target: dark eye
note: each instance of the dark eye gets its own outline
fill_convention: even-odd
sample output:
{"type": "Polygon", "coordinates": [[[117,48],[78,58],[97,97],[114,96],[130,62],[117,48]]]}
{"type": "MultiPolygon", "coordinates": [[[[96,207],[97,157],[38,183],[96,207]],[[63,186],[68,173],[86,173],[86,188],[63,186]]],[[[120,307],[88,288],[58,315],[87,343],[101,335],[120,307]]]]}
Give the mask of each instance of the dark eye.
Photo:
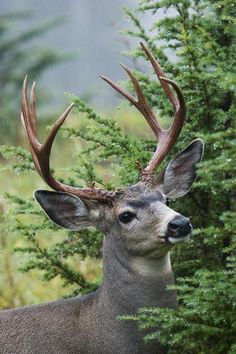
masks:
{"type": "Polygon", "coordinates": [[[125,224],[130,222],[135,218],[135,214],[129,211],[128,211],[121,213],[118,217],[119,221],[125,224]]]}
{"type": "Polygon", "coordinates": [[[166,200],[166,204],[168,207],[170,203],[170,199],[168,197],[166,200]]]}

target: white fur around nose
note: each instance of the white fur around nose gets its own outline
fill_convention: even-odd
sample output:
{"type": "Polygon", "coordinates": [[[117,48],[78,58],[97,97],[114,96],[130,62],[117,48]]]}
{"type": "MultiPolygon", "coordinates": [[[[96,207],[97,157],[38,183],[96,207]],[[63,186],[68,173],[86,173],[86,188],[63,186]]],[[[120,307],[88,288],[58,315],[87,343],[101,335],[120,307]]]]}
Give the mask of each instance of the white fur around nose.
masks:
{"type": "Polygon", "coordinates": [[[157,202],[155,206],[156,208],[156,212],[158,213],[159,225],[160,223],[159,230],[159,235],[160,237],[164,237],[166,233],[169,222],[175,218],[175,217],[180,215],[179,213],[175,212],[175,211],[164,204],[159,202],[157,202]]]}

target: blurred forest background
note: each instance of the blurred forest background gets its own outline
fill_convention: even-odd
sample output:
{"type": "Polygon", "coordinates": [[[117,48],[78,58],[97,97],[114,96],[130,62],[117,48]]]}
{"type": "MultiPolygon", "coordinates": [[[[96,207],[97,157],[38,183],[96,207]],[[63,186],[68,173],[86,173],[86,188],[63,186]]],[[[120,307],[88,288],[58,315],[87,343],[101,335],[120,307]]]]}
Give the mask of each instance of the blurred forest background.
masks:
{"type": "MultiPolygon", "coordinates": [[[[62,55],[71,56],[71,60],[63,60],[56,65],[51,65],[49,70],[43,71],[40,80],[40,85],[47,87],[47,96],[50,92],[50,111],[66,102],[63,96],[65,92],[75,92],[81,95],[89,95],[91,100],[102,107],[105,102],[110,108],[115,103],[114,96],[98,77],[102,72],[112,76],[116,80],[126,77],[120,70],[118,63],[125,60],[122,51],[129,49],[136,40],[119,35],[119,30],[132,25],[123,16],[122,6],[125,4],[132,8],[138,4],[136,0],[125,1],[121,0],[103,0],[98,3],[91,0],[82,0],[78,1],[70,0],[66,1],[60,0],[43,1],[39,2],[35,0],[10,1],[2,0],[0,4],[0,13],[21,13],[17,21],[12,22],[8,29],[8,35],[18,35],[26,30],[42,27],[46,33],[20,43],[21,47],[33,46],[37,51],[34,56],[39,55],[50,48],[62,55]],[[51,22],[51,31],[46,29],[51,22]]],[[[144,23],[148,25],[151,21],[150,13],[142,16],[144,23]]]]}
{"type": "Polygon", "coordinates": [[[72,185],[86,186],[93,183],[109,189],[135,183],[139,174],[135,160],[144,165],[155,147],[155,142],[142,117],[99,79],[98,74],[104,74],[115,80],[124,80],[120,83],[128,90],[132,88],[118,64],[121,60],[134,70],[149,101],[160,118],[163,126],[167,127],[173,116],[172,110],[151,70],[139,45],[140,40],[149,46],[169,77],[177,81],[184,92],[188,106],[187,122],[177,144],[172,153],[172,157],[195,137],[201,137],[206,145],[204,160],[199,167],[199,177],[192,191],[181,200],[172,202],[173,208],[191,217],[194,227],[194,236],[190,243],[178,246],[172,253],[172,261],[177,279],[180,307],[178,311],[163,309],[144,309],[135,317],[125,319],[138,321],[140,329],[152,327],[154,332],[144,340],[159,340],[170,345],[170,353],[236,353],[235,284],[235,244],[236,210],[235,206],[236,164],[234,85],[235,81],[235,5],[229,0],[200,1],[188,0],[156,0],[126,1],[122,10],[123,2],[106,0],[96,4],[92,1],[20,1],[4,1],[0,2],[0,92],[0,183],[1,187],[0,204],[0,309],[38,303],[89,292],[97,288],[101,280],[101,250],[102,236],[94,230],[87,230],[77,233],[67,232],[50,223],[33,200],[32,193],[37,188],[47,188],[35,172],[19,120],[20,110],[20,94],[23,78],[27,72],[30,82],[37,80],[37,102],[40,125],[40,139],[44,141],[49,126],[71,101],[77,103],[55,143],[52,156],[52,166],[58,178],[72,185]],[[162,332],[155,332],[155,328],[161,322],[162,332]]]}
{"type": "MultiPolygon", "coordinates": [[[[124,76],[118,64],[122,57],[120,51],[131,48],[133,41],[124,36],[119,35],[118,31],[124,26],[126,21],[122,16],[122,3],[118,1],[104,1],[99,5],[91,1],[55,1],[39,3],[35,1],[22,1],[19,7],[19,2],[2,1],[0,5],[1,68],[0,73],[1,99],[0,126],[1,144],[20,146],[27,146],[19,118],[20,114],[20,94],[24,76],[27,72],[30,81],[37,80],[38,84],[37,92],[38,108],[42,133],[61,112],[69,100],[65,96],[65,92],[80,93],[83,98],[101,111],[108,113],[115,108],[118,99],[99,77],[99,74],[108,74],[117,79],[124,76]]],[[[0,289],[0,306],[5,307],[18,306],[29,303],[36,303],[57,298],[67,292],[61,288],[60,279],[54,279],[53,290],[47,290],[48,286],[35,276],[34,272],[23,275],[17,271],[21,265],[22,256],[12,254],[13,249],[22,244],[22,238],[10,239],[2,232],[1,241],[1,261],[2,267],[0,289]]],[[[31,174],[12,174],[6,161],[1,159],[1,214],[6,208],[6,204],[3,198],[4,193],[18,194],[22,197],[30,197],[36,188],[42,187],[43,183],[36,175],[33,179],[31,174]]],[[[72,143],[65,138],[58,162],[64,161],[63,169],[69,168],[71,155],[80,150],[80,142],[72,143]]],[[[129,125],[132,129],[132,120],[124,120],[123,126],[129,125]]],[[[114,110],[119,119],[123,115],[118,111],[114,110]]],[[[91,274],[98,272],[91,267],[91,274]]],[[[133,5],[131,0],[128,4],[133,5]]]]}

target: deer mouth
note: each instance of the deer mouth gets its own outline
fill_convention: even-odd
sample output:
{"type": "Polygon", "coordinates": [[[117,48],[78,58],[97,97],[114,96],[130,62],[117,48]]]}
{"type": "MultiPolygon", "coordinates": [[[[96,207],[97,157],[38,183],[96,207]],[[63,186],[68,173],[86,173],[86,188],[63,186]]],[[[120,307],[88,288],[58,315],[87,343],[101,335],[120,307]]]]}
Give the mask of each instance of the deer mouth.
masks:
{"type": "Polygon", "coordinates": [[[162,240],[167,244],[171,245],[172,243],[172,245],[178,243],[185,242],[189,240],[190,240],[192,233],[193,232],[191,232],[186,235],[182,236],[169,236],[167,235],[159,236],[161,240],[162,240]]]}
{"type": "Polygon", "coordinates": [[[169,244],[175,244],[188,241],[190,239],[191,235],[191,233],[188,233],[190,234],[180,237],[175,237],[171,236],[173,237],[167,236],[165,237],[165,241],[169,244]]]}

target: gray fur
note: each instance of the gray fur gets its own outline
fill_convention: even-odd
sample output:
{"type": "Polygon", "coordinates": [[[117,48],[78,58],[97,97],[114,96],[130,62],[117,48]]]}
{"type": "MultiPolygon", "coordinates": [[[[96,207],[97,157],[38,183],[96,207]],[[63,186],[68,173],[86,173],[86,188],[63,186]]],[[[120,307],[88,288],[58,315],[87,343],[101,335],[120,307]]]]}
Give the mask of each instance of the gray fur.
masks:
{"type": "Polygon", "coordinates": [[[201,139],[195,139],[186,149],[177,155],[175,159],[170,162],[167,166],[164,172],[161,176],[162,182],[161,189],[166,196],[173,199],[181,197],[187,193],[190,189],[192,184],[196,178],[196,164],[201,160],[203,153],[203,149],[204,145],[201,139]]]}
{"type": "MultiPolygon", "coordinates": [[[[140,307],[164,307],[177,308],[177,302],[175,291],[166,290],[166,286],[175,283],[168,253],[174,244],[166,241],[167,227],[169,222],[180,215],[165,205],[165,197],[162,192],[168,187],[168,179],[165,187],[165,176],[159,184],[150,188],[141,183],[117,193],[114,205],[85,200],[64,193],[39,191],[35,195],[37,200],[51,219],[58,224],[69,229],[77,230],[83,227],[92,226],[104,233],[103,250],[103,283],[96,292],[86,295],[36,306],[29,306],[17,309],[0,311],[0,354],[7,354],[155,354],[161,354],[166,353],[166,349],[156,342],[145,344],[142,338],[144,334],[139,331],[136,322],[117,320],[118,315],[135,314],[140,307]],[[119,215],[127,211],[132,212],[135,216],[129,223],[125,224],[120,221],[119,215]]],[[[195,161],[188,163],[188,168],[195,171],[195,164],[199,159],[199,143],[197,142],[169,164],[165,173],[169,174],[168,168],[176,167],[187,156],[195,161]]],[[[187,176],[189,189],[190,183],[188,178],[189,174],[186,167],[179,169],[187,176]]]]}

